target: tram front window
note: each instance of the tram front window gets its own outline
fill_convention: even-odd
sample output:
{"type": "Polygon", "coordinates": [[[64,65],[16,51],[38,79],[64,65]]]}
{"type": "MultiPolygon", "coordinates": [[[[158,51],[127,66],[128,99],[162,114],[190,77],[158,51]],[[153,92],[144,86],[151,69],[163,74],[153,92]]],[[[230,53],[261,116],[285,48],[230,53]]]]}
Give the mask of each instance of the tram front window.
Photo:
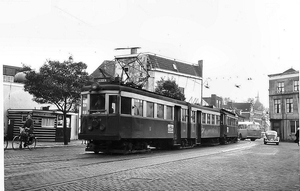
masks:
{"type": "Polygon", "coordinates": [[[100,112],[105,112],[105,94],[97,94],[93,95],[94,94],[90,95],[90,111],[91,113],[100,112]]]}

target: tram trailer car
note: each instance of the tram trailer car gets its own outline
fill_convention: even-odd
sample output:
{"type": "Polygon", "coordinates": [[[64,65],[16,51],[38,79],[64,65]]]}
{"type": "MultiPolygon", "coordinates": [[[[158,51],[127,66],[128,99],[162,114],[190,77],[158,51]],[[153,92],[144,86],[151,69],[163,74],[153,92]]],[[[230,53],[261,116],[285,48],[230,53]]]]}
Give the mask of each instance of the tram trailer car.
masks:
{"type": "Polygon", "coordinates": [[[197,105],[193,105],[186,102],[159,95],[155,93],[139,89],[117,84],[94,84],[84,88],[82,95],[81,124],[79,138],[88,141],[86,151],[117,153],[139,152],[149,150],[149,146],[159,148],[182,147],[191,147],[201,144],[201,142],[217,142],[224,139],[224,130],[221,130],[220,121],[218,124],[218,119],[221,119],[221,113],[219,109],[208,108],[197,105]],[[204,120],[205,115],[205,124],[204,120]]]}
{"type": "Polygon", "coordinates": [[[238,139],[238,118],[236,114],[226,110],[222,109],[220,111],[221,116],[220,125],[221,132],[220,130],[220,143],[223,144],[229,143],[231,142],[235,143],[238,139]]]}

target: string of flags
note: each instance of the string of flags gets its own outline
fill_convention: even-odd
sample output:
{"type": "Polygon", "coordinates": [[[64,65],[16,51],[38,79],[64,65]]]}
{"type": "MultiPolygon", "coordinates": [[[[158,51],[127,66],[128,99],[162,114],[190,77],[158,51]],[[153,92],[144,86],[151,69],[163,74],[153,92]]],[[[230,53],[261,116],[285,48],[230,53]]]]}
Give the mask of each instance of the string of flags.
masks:
{"type": "MultiPolygon", "coordinates": [[[[236,76],[236,78],[232,77],[221,77],[209,78],[211,77],[206,78],[205,82],[204,83],[204,87],[208,89],[210,88],[210,82],[212,81],[221,79],[222,80],[228,80],[228,81],[232,79],[238,79],[239,77],[240,76],[236,76]]],[[[234,83],[234,86],[237,88],[241,88],[241,84],[239,83],[234,83]]],[[[250,77],[246,78],[243,78],[248,81],[254,80],[250,77]]],[[[241,81],[241,78],[240,79],[241,81]]]]}

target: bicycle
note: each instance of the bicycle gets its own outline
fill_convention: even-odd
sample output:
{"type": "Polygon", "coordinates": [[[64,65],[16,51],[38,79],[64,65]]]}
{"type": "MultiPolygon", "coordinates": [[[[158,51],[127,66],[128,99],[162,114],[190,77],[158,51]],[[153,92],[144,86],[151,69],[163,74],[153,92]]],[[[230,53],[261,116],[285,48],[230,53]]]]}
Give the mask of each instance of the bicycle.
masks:
{"type": "Polygon", "coordinates": [[[8,142],[7,135],[4,135],[4,150],[6,150],[8,146],[8,142]]]}
{"type": "MultiPolygon", "coordinates": [[[[20,132],[20,134],[14,137],[12,141],[12,147],[15,151],[16,150],[22,149],[22,147],[21,143],[24,143],[24,148],[26,147],[30,150],[34,148],[36,148],[36,144],[37,140],[35,136],[34,135],[34,134],[29,135],[28,133],[25,135],[20,132]]],[[[26,129],[25,132],[27,132],[26,129]]]]}

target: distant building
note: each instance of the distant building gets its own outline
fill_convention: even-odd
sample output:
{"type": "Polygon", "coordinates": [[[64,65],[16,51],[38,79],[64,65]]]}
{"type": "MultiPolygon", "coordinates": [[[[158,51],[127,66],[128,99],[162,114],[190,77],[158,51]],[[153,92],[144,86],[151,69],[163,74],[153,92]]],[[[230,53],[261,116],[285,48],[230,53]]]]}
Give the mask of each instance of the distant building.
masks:
{"type": "Polygon", "coordinates": [[[254,120],[254,115],[253,104],[251,103],[242,103],[228,102],[227,105],[222,106],[226,109],[233,110],[239,110],[237,111],[241,114],[240,115],[244,117],[244,121],[246,121],[253,122],[254,120]]]}
{"type": "Polygon", "coordinates": [[[268,75],[269,77],[269,112],[271,127],[271,129],[277,131],[282,141],[283,140],[291,140],[295,138],[294,136],[296,132],[297,127],[299,127],[299,72],[291,68],[281,73],[268,75]]]}
{"type": "Polygon", "coordinates": [[[124,82],[129,83],[133,83],[141,87],[146,90],[150,91],[154,91],[157,83],[160,79],[169,80],[167,79],[175,80],[182,92],[185,96],[187,102],[201,104],[202,96],[202,84],[203,62],[202,60],[198,61],[198,64],[195,65],[180,61],[149,53],[141,53],[137,54],[136,51],[131,51],[133,54],[115,56],[115,61],[104,61],[91,75],[96,78],[103,77],[116,77],[120,78],[124,82]]]}
{"type": "Polygon", "coordinates": [[[12,66],[7,65],[3,65],[3,82],[14,82],[15,75],[21,71],[22,67],[12,66]]]}
{"type": "Polygon", "coordinates": [[[204,99],[205,101],[209,106],[213,106],[215,108],[223,108],[223,101],[222,97],[220,97],[215,94],[211,94],[211,97],[203,97],[203,101],[204,99]]]}

